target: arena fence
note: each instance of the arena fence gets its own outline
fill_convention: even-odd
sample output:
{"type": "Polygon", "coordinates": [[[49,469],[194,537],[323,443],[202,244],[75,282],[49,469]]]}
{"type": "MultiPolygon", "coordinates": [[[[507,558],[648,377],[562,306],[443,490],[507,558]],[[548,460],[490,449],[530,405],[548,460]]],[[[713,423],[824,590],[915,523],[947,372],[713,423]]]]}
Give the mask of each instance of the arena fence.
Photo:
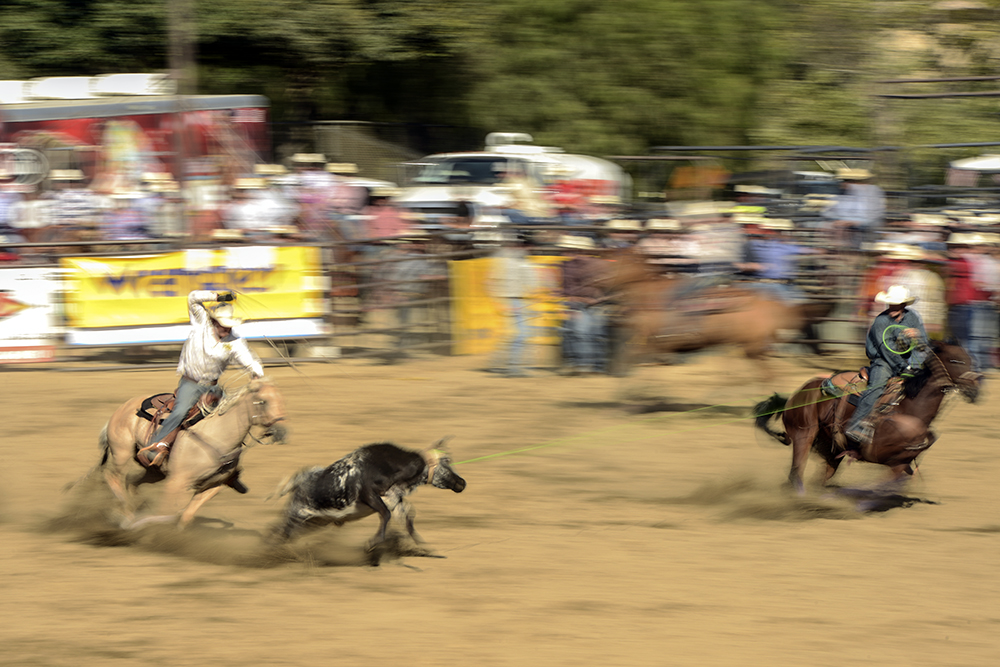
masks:
{"type": "MultiPolygon", "coordinates": [[[[315,332],[295,336],[267,335],[247,337],[264,345],[262,356],[270,363],[301,363],[366,357],[392,363],[413,354],[457,354],[489,352],[503,339],[502,320],[485,292],[485,267],[496,245],[476,237],[496,232],[471,231],[456,242],[454,231],[432,233],[423,244],[425,251],[409,255],[400,245],[373,239],[293,245],[316,252],[319,276],[311,280],[322,302],[317,316],[324,325],[315,332]],[[401,270],[416,259],[425,266],[401,270]]],[[[818,345],[821,350],[834,351],[846,346],[856,351],[867,326],[867,314],[859,312],[857,296],[865,266],[864,258],[822,253],[803,262],[796,282],[813,299],[829,300],[835,305],[830,315],[821,319],[818,338],[799,338],[797,343],[818,345]]],[[[176,363],[176,352],[183,338],[137,342],[83,338],[73,332],[73,285],[69,281],[60,287],[53,303],[53,320],[46,332],[50,356],[40,359],[13,357],[14,361],[44,360],[52,362],[90,360],[166,367],[176,363]]],[[[0,273],[49,271],[57,280],[72,281],[68,266],[112,257],[126,266],[175,253],[219,250],[218,244],[180,244],[175,240],[89,242],[84,246],[67,246],[66,242],[22,244],[7,247],[23,254],[21,263],[0,269],[0,273]]],[[[545,279],[534,301],[535,344],[540,357],[558,364],[561,316],[558,293],[558,265],[562,252],[554,245],[564,226],[534,226],[520,230],[532,235],[531,253],[545,279]]],[[[182,292],[183,269],[142,271],[144,279],[166,281],[182,292]]],[[[247,319],[269,319],[268,306],[255,306],[264,296],[251,290],[245,298],[247,319]]],[[[206,290],[233,287],[221,273],[204,282],[206,290]]],[[[174,296],[170,311],[179,309],[177,324],[183,329],[187,313],[174,296]]],[[[599,235],[605,230],[601,225],[573,228],[574,232],[599,235]]],[[[0,350],[16,346],[0,340],[0,350]]],[[[273,248],[290,248],[289,242],[273,248]]]]}

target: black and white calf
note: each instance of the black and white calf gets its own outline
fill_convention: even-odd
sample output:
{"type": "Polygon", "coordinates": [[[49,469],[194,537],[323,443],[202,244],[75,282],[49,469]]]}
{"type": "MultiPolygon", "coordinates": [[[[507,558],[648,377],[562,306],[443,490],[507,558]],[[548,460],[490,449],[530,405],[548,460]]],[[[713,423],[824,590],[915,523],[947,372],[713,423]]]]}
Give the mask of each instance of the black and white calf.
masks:
{"type": "Polygon", "coordinates": [[[272,538],[278,542],[288,541],[305,530],[333,524],[338,526],[378,512],[381,520],[379,529],[371,542],[371,547],[383,541],[392,515],[405,524],[407,532],[414,540],[421,541],[413,526],[413,510],[404,498],[421,485],[428,484],[459,493],[465,489],[467,483],[452,469],[450,459],[443,451],[433,448],[419,452],[404,449],[390,443],[376,443],[363,446],[327,467],[306,468],[288,478],[276,491],[277,496],[291,494],[281,525],[275,528],[272,538]]]}

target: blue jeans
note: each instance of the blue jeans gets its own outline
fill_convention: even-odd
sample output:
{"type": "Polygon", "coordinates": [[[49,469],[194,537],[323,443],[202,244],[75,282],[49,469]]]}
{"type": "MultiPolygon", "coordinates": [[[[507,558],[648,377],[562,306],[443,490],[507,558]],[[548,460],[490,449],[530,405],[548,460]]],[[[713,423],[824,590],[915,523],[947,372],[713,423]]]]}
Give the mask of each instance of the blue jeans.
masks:
{"type": "Polygon", "coordinates": [[[159,442],[179,426],[190,410],[198,401],[202,395],[216,389],[216,387],[205,386],[182,377],[175,392],[176,398],[175,406],[172,411],[163,422],[152,438],[150,444],[159,442]]]}
{"type": "Polygon", "coordinates": [[[858,427],[862,420],[870,414],[884,391],[885,385],[893,376],[891,369],[884,362],[876,361],[870,365],[867,389],[862,393],[857,406],[844,431],[851,431],[858,427]]]}
{"type": "Polygon", "coordinates": [[[971,308],[968,352],[977,366],[974,370],[985,371],[993,368],[992,357],[996,344],[997,332],[997,313],[992,303],[987,301],[978,301],[971,304],[971,308]]]}
{"type": "Polygon", "coordinates": [[[511,372],[520,372],[525,364],[523,359],[531,329],[530,318],[531,313],[528,300],[520,298],[503,298],[507,310],[505,316],[509,331],[504,346],[498,353],[498,361],[496,366],[511,372]]]}
{"type": "Polygon", "coordinates": [[[568,305],[567,317],[564,323],[564,349],[568,366],[595,372],[607,372],[606,329],[607,319],[603,308],[572,303],[568,305]]]}
{"type": "Polygon", "coordinates": [[[948,323],[950,334],[968,353],[971,349],[970,338],[972,321],[973,307],[971,303],[953,305],[949,308],[948,315],[948,323]]]}

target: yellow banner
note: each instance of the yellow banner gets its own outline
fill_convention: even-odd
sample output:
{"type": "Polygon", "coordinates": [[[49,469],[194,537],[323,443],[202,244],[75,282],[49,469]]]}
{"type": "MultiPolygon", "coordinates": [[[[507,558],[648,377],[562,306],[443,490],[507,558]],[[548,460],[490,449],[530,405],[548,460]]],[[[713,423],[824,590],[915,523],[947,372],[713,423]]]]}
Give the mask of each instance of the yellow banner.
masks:
{"type": "MultiPolygon", "coordinates": [[[[487,283],[494,258],[483,258],[450,262],[450,282],[452,293],[452,322],[453,354],[478,354],[492,352],[505,337],[506,319],[502,316],[499,304],[487,293],[487,283]]],[[[539,289],[529,297],[532,312],[531,321],[535,334],[529,341],[533,343],[554,345],[560,342],[559,328],[563,318],[559,294],[561,283],[559,264],[567,258],[555,256],[530,256],[530,260],[537,268],[539,289]]]]}
{"type": "Polygon", "coordinates": [[[66,315],[70,328],[127,327],[178,324],[188,322],[186,296],[193,290],[233,290],[238,293],[235,304],[239,317],[256,320],[278,320],[321,317],[323,313],[323,286],[319,247],[235,247],[229,248],[188,250],[148,256],[95,258],[63,258],[61,262],[70,290],[66,297],[66,315]]]}

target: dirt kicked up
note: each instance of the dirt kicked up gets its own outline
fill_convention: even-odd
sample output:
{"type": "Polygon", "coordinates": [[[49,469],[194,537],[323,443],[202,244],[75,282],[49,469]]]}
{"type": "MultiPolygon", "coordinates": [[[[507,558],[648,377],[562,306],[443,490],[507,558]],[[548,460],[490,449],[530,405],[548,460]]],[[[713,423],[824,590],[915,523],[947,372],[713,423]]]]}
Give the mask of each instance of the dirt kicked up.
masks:
{"type": "MultiPolygon", "coordinates": [[[[637,378],[561,377],[545,371],[532,378],[503,378],[480,371],[484,358],[427,358],[387,367],[355,361],[268,370],[288,402],[289,445],[253,447],[244,458],[245,497],[226,489],[202,508],[194,525],[182,534],[162,525],[129,533],[116,529],[109,493],[96,477],[63,492],[98,462],[97,434],[116,406],[132,396],[173,389],[173,371],[104,372],[1,368],[4,433],[0,443],[0,600],[0,666],[401,664],[540,665],[844,666],[995,665],[1000,652],[1000,423],[990,378],[977,405],[950,398],[936,427],[941,437],[925,456],[900,508],[860,514],[853,497],[814,489],[800,499],[784,488],[791,452],[753,429],[748,408],[774,390],[787,394],[818,370],[809,359],[783,358],[776,363],[779,386],[754,384],[746,360],[720,351],[679,366],[642,369],[637,378]],[[411,496],[424,546],[396,535],[382,547],[380,567],[372,567],[364,546],[377,527],[376,517],[322,530],[280,549],[267,549],[260,538],[277,519],[282,504],[265,500],[284,476],[306,465],[327,465],[362,444],[385,440],[416,450],[444,438],[467,488],[461,495],[424,487],[411,496]],[[684,409],[671,412],[630,413],[625,405],[635,393],[658,395],[684,409]]],[[[870,464],[843,466],[836,480],[844,487],[868,488],[885,473],[870,464]]],[[[822,468],[814,458],[806,473],[812,479],[822,468]]]]}

